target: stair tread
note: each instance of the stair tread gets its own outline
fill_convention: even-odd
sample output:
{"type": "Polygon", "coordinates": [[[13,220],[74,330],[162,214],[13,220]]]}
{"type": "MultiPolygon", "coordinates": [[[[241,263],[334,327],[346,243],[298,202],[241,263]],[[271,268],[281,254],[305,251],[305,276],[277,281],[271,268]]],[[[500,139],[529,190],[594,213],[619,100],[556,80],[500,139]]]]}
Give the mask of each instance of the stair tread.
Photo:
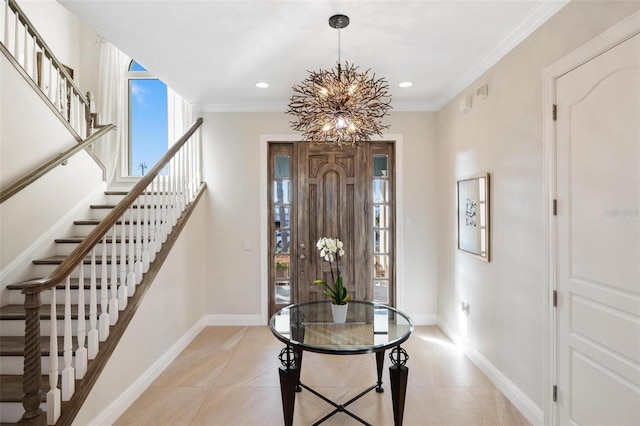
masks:
{"type": "MultiPolygon", "coordinates": [[[[26,280],[19,283],[11,284],[7,285],[6,289],[15,290],[21,290],[22,288],[21,284],[24,283],[35,280],[39,279],[41,278],[33,278],[35,279],[26,280]]],[[[79,278],[71,278],[70,283],[70,287],[75,290],[79,288],[79,278]]],[[[84,288],[89,289],[91,284],[91,280],[89,277],[85,277],[84,282],[84,288]]],[[[101,278],[96,278],[96,288],[101,289],[101,278]]],[[[56,289],[64,289],[66,285],[62,282],[56,285],[56,289]]]]}
{"type": "MultiPolygon", "coordinates": [[[[23,392],[23,375],[0,375],[0,402],[22,402],[23,392]]],[[[41,382],[42,396],[42,402],[46,402],[46,393],[50,390],[48,376],[42,376],[41,382]]]]}
{"type": "MultiPolygon", "coordinates": [[[[0,356],[24,356],[24,343],[25,339],[24,336],[0,336],[0,356]]],[[[41,336],[41,351],[42,355],[47,356],[50,354],[50,336],[41,336]]],[[[64,338],[60,335],[58,338],[58,355],[63,357],[64,349],[64,338]]],[[[72,350],[75,351],[78,347],[77,339],[74,335],[72,339],[72,350]]]]}
{"type": "MultiPolygon", "coordinates": [[[[37,259],[31,262],[37,265],[56,265],[61,263],[69,256],[65,255],[56,255],[45,258],[37,259]]],[[[83,265],[91,264],[91,255],[84,258],[83,265]]],[[[102,256],[96,256],[96,264],[102,264],[102,256]]],[[[107,264],[111,264],[112,255],[106,256],[107,264]]],[[[120,257],[118,254],[116,257],[116,263],[120,263],[120,257]]]]}
{"type": "MultiPolygon", "coordinates": [[[[55,239],[56,244],[57,243],[80,243],[87,237],[83,236],[72,236],[71,237],[59,238],[55,239]]],[[[106,243],[111,243],[113,239],[110,235],[106,239],[106,243]]],[[[121,243],[122,239],[121,236],[117,236],[116,239],[116,243],[121,243]]],[[[129,243],[130,239],[131,238],[125,237],[125,242],[129,243]]],[[[135,242],[136,240],[134,237],[133,241],[135,242]]]]}
{"type": "MultiPolygon", "coordinates": [[[[24,320],[26,316],[23,304],[10,304],[0,307],[0,320],[24,320]]],[[[51,318],[51,304],[43,304],[40,310],[40,316],[41,320],[47,320],[51,318]]],[[[64,319],[64,305],[56,305],[56,318],[60,320],[64,319]]],[[[72,319],[77,319],[78,308],[78,304],[72,304],[71,311],[72,319]]],[[[89,319],[89,305],[85,305],[85,319],[89,319]]],[[[100,310],[99,306],[97,310],[100,310]]]]}
{"type": "MultiPolygon", "coordinates": [[[[116,207],[116,204],[93,204],[89,206],[92,209],[112,209],[116,207]]],[[[135,209],[142,207],[143,208],[154,208],[158,205],[144,205],[140,206],[136,204],[137,205],[130,206],[135,209]]]]}
{"type": "MultiPolygon", "coordinates": [[[[102,221],[99,219],[86,219],[84,220],[77,220],[73,221],[74,225],[97,225],[102,221]]],[[[124,223],[126,225],[130,225],[131,221],[129,220],[125,220],[124,223]]],[[[123,223],[122,221],[118,220],[115,225],[122,225],[123,223]]],[[[139,223],[137,220],[133,220],[132,223],[135,225],[139,223]]],[[[143,219],[140,223],[144,223],[143,219]]],[[[151,223],[149,220],[146,222],[151,223]]],[[[158,222],[163,223],[161,220],[158,222]]]]}

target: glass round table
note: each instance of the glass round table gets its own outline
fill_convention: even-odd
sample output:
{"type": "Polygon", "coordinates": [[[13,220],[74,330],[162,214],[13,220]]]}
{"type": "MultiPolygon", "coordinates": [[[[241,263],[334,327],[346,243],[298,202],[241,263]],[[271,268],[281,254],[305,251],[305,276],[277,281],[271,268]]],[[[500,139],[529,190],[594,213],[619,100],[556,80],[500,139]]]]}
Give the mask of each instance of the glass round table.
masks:
{"type": "Polygon", "coordinates": [[[279,369],[284,419],[285,425],[292,425],[296,391],[308,390],[334,407],[333,411],[313,424],[320,424],[338,412],[342,412],[368,426],[366,421],[346,409],[347,406],[374,389],[379,393],[383,392],[382,383],[382,374],[385,351],[389,350],[389,357],[392,364],[389,368],[395,426],[402,424],[408,373],[406,365],[408,354],[400,345],[409,338],[413,330],[413,322],[408,315],[394,308],[370,302],[349,301],[346,323],[333,323],[330,300],[324,300],[290,305],[275,313],[269,320],[269,326],[274,336],[287,346],[278,355],[282,365],[279,369]],[[304,384],[300,380],[303,351],[308,351],[332,355],[348,355],[370,353],[376,353],[377,382],[352,399],[342,404],[335,403],[304,384]]]}

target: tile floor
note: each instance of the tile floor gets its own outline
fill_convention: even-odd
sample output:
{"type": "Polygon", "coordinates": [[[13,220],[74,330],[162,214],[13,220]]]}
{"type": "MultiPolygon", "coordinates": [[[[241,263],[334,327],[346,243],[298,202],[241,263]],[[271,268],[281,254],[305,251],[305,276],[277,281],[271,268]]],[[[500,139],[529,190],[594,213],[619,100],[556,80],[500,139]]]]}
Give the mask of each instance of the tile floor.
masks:
{"type": "MultiPolygon", "coordinates": [[[[206,327],[116,422],[115,426],[134,425],[149,425],[266,426],[283,424],[278,373],[279,362],[277,356],[284,345],[265,327],[206,327]]],[[[487,378],[463,355],[436,326],[418,326],[404,346],[410,357],[404,425],[526,425],[530,424],[487,378]]],[[[333,356],[304,352],[301,381],[335,401],[343,403],[376,382],[375,355],[333,356]]],[[[384,367],[383,380],[384,393],[371,392],[349,406],[350,410],[373,425],[394,425],[387,366],[384,367]]],[[[296,398],[294,425],[310,425],[331,411],[332,407],[304,389],[296,398]]],[[[344,413],[337,413],[322,425],[356,425],[360,424],[344,413]]]]}

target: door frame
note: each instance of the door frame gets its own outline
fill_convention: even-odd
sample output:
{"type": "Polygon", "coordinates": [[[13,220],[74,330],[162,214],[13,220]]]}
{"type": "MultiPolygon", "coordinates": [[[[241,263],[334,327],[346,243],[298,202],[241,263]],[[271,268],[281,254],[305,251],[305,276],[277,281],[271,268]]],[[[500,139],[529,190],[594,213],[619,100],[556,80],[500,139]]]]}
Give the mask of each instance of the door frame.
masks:
{"type": "Polygon", "coordinates": [[[543,74],[543,213],[544,217],[545,283],[543,287],[545,304],[544,309],[543,349],[544,353],[543,370],[543,424],[554,425],[558,424],[558,414],[553,399],[553,387],[557,380],[557,352],[557,313],[553,306],[553,295],[557,288],[557,226],[553,210],[553,201],[557,196],[557,154],[556,125],[553,119],[553,107],[556,102],[556,80],[566,74],[632,37],[640,33],[640,10],[629,16],[606,31],[544,69],[543,74]]]}
{"type": "MultiPolygon", "coordinates": [[[[262,325],[268,324],[269,251],[268,246],[268,183],[268,146],[269,142],[300,142],[300,136],[296,134],[262,134],[259,141],[260,151],[260,234],[259,252],[260,272],[260,321],[262,325]]],[[[404,311],[404,300],[405,288],[403,278],[404,273],[403,256],[404,226],[403,193],[403,134],[383,134],[383,136],[372,138],[373,141],[389,141],[394,144],[396,173],[394,190],[396,219],[395,234],[395,274],[396,308],[404,311]]]]}

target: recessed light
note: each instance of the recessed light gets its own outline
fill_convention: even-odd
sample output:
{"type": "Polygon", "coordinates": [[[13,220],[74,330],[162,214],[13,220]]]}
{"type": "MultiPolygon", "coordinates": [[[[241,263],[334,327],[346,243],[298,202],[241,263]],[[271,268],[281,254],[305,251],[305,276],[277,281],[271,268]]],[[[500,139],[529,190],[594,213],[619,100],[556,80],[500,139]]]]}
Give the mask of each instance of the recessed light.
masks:
{"type": "Polygon", "coordinates": [[[257,88],[268,88],[270,86],[269,83],[261,81],[260,81],[255,84],[257,88]]]}
{"type": "Polygon", "coordinates": [[[413,85],[413,83],[409,81],[407,81],[399,83],[399,87],[400,87],[404,88],[409,87],[413,85]]]}

